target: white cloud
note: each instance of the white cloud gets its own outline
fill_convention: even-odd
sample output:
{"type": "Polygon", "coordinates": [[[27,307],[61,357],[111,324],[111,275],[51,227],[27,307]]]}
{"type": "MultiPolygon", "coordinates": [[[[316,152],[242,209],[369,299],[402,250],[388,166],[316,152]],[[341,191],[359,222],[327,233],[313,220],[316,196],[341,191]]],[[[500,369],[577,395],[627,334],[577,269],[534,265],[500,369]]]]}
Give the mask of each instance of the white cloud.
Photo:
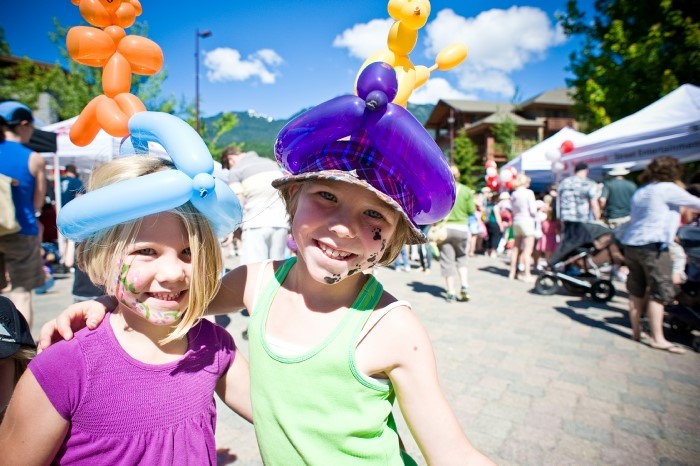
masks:
{"type": "Polygon", "coordinates": [[[476,18],[467,18],[459,16],[451,9],[445,9],[439,12],[434,20],[425,27],[426,54],[433,59],[445,47],[455,42],[461,42],[467,45],[469,53],[466,61],[454,71],[459,77],[459,88],[466,90],[486,90],[499,93],[511,98],[515,87],[508,74],[521,69],[529,63],[541,60],[550,48],[562,44],[566,39],[560,28],[554,26],[545,12],[539,8],[514,6],[506,10],[493,9],[480,13],[476,18]]]}
{"type": "Polygon", "coordinates": [[[428,80],[425,84],[413,92],[408,101],[414,104],[436,104],[439,99],[449,99],[472,100],[476,100],[476,96],[466,94],[452,87],[446,79],[442,78],[434,78],[428,80]]]}
{"type": "Polygon", "coordinates": [[[359,23],[350,28],[345,30],[334,39],[333,46],[340,48],[347,48],[351,56],[357,57],[364,61],[367,57],[376,52],[387,48],[387,37],[394,20],[389,19],[374,19],[366,23],[359,23]]]}
{"type": "Polygon", "coordinates": [[[243,60],[239,51],[231,48],[217,48],[205,54],[204,66],[208,68],[207,77],[211,82],[244,81],[257,76],[263,84],[274,84],[278,74],[277,67],[283,63],[283,59],[272,49],[261,49],[243,60]]]}

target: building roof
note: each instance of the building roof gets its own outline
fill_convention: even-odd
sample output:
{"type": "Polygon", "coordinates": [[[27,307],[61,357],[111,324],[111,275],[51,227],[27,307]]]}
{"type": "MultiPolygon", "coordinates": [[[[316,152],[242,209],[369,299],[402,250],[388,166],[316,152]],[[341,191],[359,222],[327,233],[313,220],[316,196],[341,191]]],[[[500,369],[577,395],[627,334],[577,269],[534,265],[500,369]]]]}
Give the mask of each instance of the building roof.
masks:
{"type": "Polygon", "coordinates": [[[519,107],[525,108],[533,104],[548,105],[572,106],[574,102],[571,96],[571,90],[566,88],[558,88],[546,91],[534,97],[519,104],[519,107]]]}

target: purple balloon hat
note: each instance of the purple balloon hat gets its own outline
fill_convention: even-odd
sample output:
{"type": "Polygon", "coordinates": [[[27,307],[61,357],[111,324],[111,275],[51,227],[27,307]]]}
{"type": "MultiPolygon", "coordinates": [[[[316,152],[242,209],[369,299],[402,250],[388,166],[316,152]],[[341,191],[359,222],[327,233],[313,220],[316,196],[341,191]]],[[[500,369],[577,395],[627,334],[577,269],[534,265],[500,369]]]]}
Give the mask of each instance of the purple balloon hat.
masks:
{"type": "MultiPolygon", "coordinates": [[[[357,95],[336,97],[315,107],[289,122],[279,133],[275,146],[275,155],[280,164],[292,174],[292,179],[311,178],[314,173],[329,170],[350,172],[380,193],[394,201],[414,226],[435,223],[447,215],[454,204],[456,196],[454,179],[442,151],[421,124],[404,108],[391,102],[396,95],[398,84],[394,68],[385,63],[377,62],[367,66],[358,78],[357,95]]],[[[419,231],[418,238],[423,238],[419,231]]]]}

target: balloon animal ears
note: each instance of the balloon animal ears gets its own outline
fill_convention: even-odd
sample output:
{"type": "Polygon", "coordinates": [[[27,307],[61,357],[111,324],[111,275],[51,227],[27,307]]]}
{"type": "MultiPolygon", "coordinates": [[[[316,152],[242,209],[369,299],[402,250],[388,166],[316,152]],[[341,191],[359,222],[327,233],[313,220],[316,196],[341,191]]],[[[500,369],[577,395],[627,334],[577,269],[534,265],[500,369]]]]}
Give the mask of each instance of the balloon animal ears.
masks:
{"type": "Polygon", "coordinates": [[[375,62],[364,68],[357,81],[357,95],[340,96],[323,103],[300,115],[281,129],[275,144],[275,155],[280,164],[293,175],[334,169],[353,171],[377,190],[393,198],[414,225],[431,224],[445,217],[450,211],[455,201],[455,182],[442,151],[421,124],[404,108],[391,102],[396,94],[398,85],[394,68],[384,62],[375,62]],[[388,180],[398,188],[388,189],[388,180]],[[352,149],[342,151],[343,144],[352,149]]]}
{"type": "Polygon", "coordinates": [[[80,241],[102,229],[157,213],[170,210],[190,202],[208,219],[218,237],[223,237],[237,228],[241,224],[242,212],[239,201],[227,183],[213,177],[214,162],[205,144],[193,128],[179,118],[169,114],[157,112],[141,112],[132,116],[129,121],[131,144],[136,148],[148,148],[148,142],[160,143],[173,162],[175,169],[159,171],[114,183],[79,196],[61,209],[57,224],[62,235],[71,240],[80,241]]]}

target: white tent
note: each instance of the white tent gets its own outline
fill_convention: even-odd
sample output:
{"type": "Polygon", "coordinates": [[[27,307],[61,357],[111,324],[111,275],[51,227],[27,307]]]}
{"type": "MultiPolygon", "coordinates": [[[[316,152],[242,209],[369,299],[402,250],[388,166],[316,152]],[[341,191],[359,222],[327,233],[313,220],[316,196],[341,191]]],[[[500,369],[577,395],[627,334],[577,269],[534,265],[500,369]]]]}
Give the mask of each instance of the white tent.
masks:
{"type": "Polygon", "coordinates": [[[547,152],[553,149],[559,149],[564,141],[569,140],[576,145],[585,139],[586,135],[575,130],[569,127],[565,127],[558,132],[527,150],[503,166],[501,170],[508,167],[515,167],[518,173],[524,173],[528,175],[534,184],[543,183],[547,184],[554,181],[554,177],[551,171],[551,162],[544,156],[547,152]]]}
{"type": "Polygon", "coordinates": [[[632,171],[644,168],[653,158],[663,155],[669,155],[677,158],[682,163],[700,160],[700,87],[684,84],[669,94],[639,111],[591,133],[579,144],[575,144],[574,150],[562,157],[566,173],[571,173],[577,163],[584,162],[592,168],[592,174],[613,165],[623,165],[632,171]]]}
{"type": "MultiPolygon", "coordinates": [[[[114,137],[108,134],[104,130],[100,130],[92,142],[82,148],[72,143],[69,137],[69,131],[78,118],[77,116],[66,120],[42,127],[42,130],[53,132],[57,134],[57,153],[42,153],[47,160],[47,168],[53,170],[55,199],[60,207],[60,168],[70,164],[75,165],[81,174],[89,174],[92,170],[109,161],[120,156],[120,149],[123,138],[114,137]]],[[[163,157],[168,157],[164,149],[158,144],[149,141],[149,150],[151,154],[163,157]]]]}

